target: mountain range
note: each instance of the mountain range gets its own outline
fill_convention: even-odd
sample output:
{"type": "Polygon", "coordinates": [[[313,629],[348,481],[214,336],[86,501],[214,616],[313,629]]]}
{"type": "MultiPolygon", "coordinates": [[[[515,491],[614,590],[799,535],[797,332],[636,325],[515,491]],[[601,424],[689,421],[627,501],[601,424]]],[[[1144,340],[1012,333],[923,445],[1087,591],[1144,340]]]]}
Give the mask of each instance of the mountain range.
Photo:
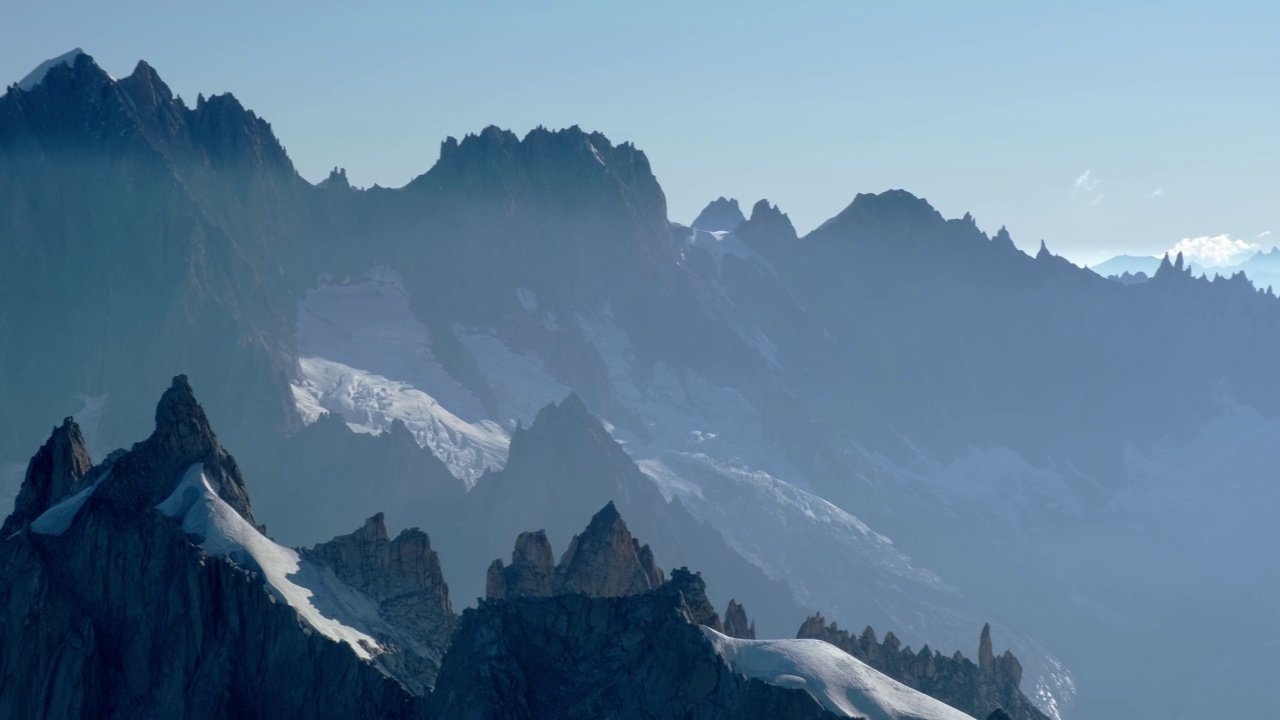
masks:
{"type": "MultiPolygon", "coordinates": [[[[901,190],[864,195],[802,238],[781,209],[761,199],[745,215],[736,200],[717,199],[688,226],[669,220],[662,189],[640,149],[576,128],[515,134],[494,127],[442,143],[438,163],[402,188],[353,188],[339,168],[318,185],[300,178],[270,126],[229,95],[176,98],[146,62],[119,80],[78,52],[0,95],[0,335],[11,350],[0,356],[0,480],[17,503],[27,461],[48,426],[74,414],[87,456],[103,457],[154,430],[153,390],[162,379],[186,373],[228,446],[254,499],[252,512],[222,498],[274,545],[318,547],[382,512],[386,525],[426,528],[457,605],[485,615],[489,565],[519,532],[543,529],[548,547],[560,549],[609,501],[667,566],[701,569],[711,603],[745,602],[761,638],[788,638],[817,611],[847,627],[871,625],[915,647],[966,648],[986,621],[1015,651],[1026,696],[1051,718],[1169,718],[1265,712],[1266,678],[1247,668],[1267,665],[1277,621],[1255,599],[1277,591],[1269,554],[1280,397],[1272,360],[1280,349],[1280,303],[1243,274],[1208,281],[1170,258],[1139,283],[1117,283],[1042,250],[1027,256],[1004,229],[988,235],[971,216],[947,220],[923,199],[901,190]]],[[[331,671],[361,675],[367,697],[386,692],[364,664],[335,660],[331,671]]],[[[534,621],[515,608],[486,616],[495,628],[534,621]]],[[[739,652],[712,635],[722,657],[739,652]]]]}

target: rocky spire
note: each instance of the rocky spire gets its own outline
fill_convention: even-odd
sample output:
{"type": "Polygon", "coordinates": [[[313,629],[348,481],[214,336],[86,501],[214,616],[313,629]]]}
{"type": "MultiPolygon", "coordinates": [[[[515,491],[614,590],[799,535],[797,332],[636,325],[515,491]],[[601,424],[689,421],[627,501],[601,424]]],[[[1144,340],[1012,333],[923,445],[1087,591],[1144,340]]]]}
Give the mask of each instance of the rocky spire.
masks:
{"type": "Polygon", "coordinates": [[[493,598],[524,596],[546,596],[579,593],[595,597],[613,597],[637,594],[659,588],[666,580],[649,547],[640,543],[632,536],[613,503],[609,503],[597,512],[584,532],[573,537],[558,566],[553,564],[552,549],[544,531],[522,533],[516,541],[510,566],[505,566],[500,559],[492,562],[486,574],[486,597],[493,598]]]}
{"type": "Polygon", "coordinates": [[[692,228],[711,232],[735,230],[745,219],[736,199],[727,199],[722,196],[708,204],[691,224],[692,228]]]}
{"type": "Polygon", "coordinates": [[[798,236],[788,216],[777,207],[763,198],[753,206],[750,219],[739,225],[735,232],[748,243],[759,250],[772,244],[795,241],[798,236]]]}
{"type": "Polygon", "coordinates": [[[318,187],[324,188],[333,191],[351,190],[351,186],[348,180],[346,173],[345,168],[340,168],[335,166],[327,178],[319,183],[318,187]]]}
{"type": "Polygon", "coordinates": [[[681,596],[682,610],[688,620],[693,623],[709,627],[724,633],[724,627],[719,617],[707,597],[705,584],[700,573],[690,572],[686,566],[672,570],[670,581],[662,587],[665,592],[677,593],[681,596]]]}
{"type": "Polygon", "coordinates": [[[1015,250],[1016,247],[1010,235],[1005,226],[1002,226],[992,239],[993,244],[1002,249],[1011,250],[1015,250]]]}
{"type": "Polygon", "coordinates": [[[731,598],[724,617],[724,634],[733,637],[743,639],[756,639],[755,622],[749,622],[744,607],[731,598]]]}
{"type": "Polygon", "coordinates": [[[984,671],[990,671],[994,669],[995,661],[992,645],[990,626],[988,622],[982,629],[978,654],[978,659],[979,667],[984,671]]]}
{"type": "Polygon", "coordinates": [[[178,375],[161,397],[155,412],[155,429],[148,439],[135,445],[132,451],[112,467],[112,481],[95,493],[120,511],[131,514],[146,511],[169,496],[187,469],[198,463],[203,464],[205,475],[223,500],[256,527],[244,480],[234,459],[221,447],[202,407],[196,399],[186,375],[178,375]]]}
{"type": "Polygon", "coordinates": [[[550,596],[556,592],[556,570],[551,547],[544,530],[533,532],[523,532],[517,539],[512,555],[511,565],[504,567],[500,559],[494,561],[489,568],[486,583],[486,596],[493,598],[515,596],[550,596]]]}
{"type": "Polygon", "coordinates": [[[1181,273],[1184,271],[1184,259],[1183,254],[1180,250],[1177,254],[1173,267],[1174,271],[1181,273]]]}
{"type": "Polygon", "coordinates": [[[556,569],[556,581],[562,592],[579,592],[593,596],[614,597],[634,594],[657,588],[665,582],[661,569],[656,564],[650,549],[633,538],[611,500],[606,506],[593,517],[586,530],[580,535],[574,537],[556,569]]]}
{"type": "Polygon", "coordinates": [[[93,465],[79,427],[69,416],[60,427],[54,427],[50,437],[30,461],[12,513],[0,529],[0,537],[6,537],[32,521],[50,507],[81,490],[88,483],[83,481],[93,465]]]}
{"type": "Polygon", "coordinates": [[[1053,256],[1047,248],[1046,242],[1042,239],[1040,243],[1040,247],[1035,260],[1050,260],[1053,256]]]}

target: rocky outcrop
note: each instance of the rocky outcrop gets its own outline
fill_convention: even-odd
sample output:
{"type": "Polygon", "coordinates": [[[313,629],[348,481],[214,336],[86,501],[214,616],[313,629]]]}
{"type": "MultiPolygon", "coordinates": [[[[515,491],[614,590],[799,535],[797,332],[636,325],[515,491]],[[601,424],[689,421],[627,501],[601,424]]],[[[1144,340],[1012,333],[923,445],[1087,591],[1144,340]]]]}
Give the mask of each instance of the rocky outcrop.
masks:
{"type": "Polygon", "coordinates": [[[731,598],[724,619],[724,634],[730,637],[745,639],[756,639],[755,622],[749,622],[744,607],[731,598]]]}
{"type": "Polygon", "coordinates": [[[66,418],[61,426],[54,429],[49,439],[30,461],[13,512],[5,521],[0,531],[0,537],[6,537],[36,518],[51,506],[83,489],[88,483],[83,481],[93,465],[79,427],[71,418],[66,418]]]}
{"type": "Polygon", "coordinates": [[[918,653],[904,647],[892,632],[886,633],[883,642],[878,642],[874,630],[868,626],[860,636],[854,636],[833,622],[828,625],[822,614],[815,614],[804,622],[797,634],[798,638],[819,639],[830,643],[889,677],[977,718],[986,718],[997,711],[1006,712],[1008,720],[1049,720],[1020,690],[1022,667],[1009,651],[998,656],[994,655],[989,625],[984,626],[980,638],[977,664],[963,657],[959,651],[949,658],[925,645],[918,653]]]}
{"type": "Polygon", "coordinates": [[[712,232],[735,230],[745,219],[736,199],[727,199],[722,196],[707,205],[690,225],[694,229],[712,232]]]}
{"type": "Polygon", "coordinates": [[[332,569],[339,579],[377,602],[379,615],[396,632],[384,633],[373,632],[374,637],[398,656],[391,672],[417,694],[423,694],[431,687],[456,623],[437,553],[432,549],[429,537],[417,528],[406,529],[393,539],[389,539],[383,514],[368,518],[363,528],[312,548],[307,553],[332,569]]]}
{"type": "Polygon", "coordinates": [[[560,592],[575,592],[597,597],[614,597],[640,593],[659,587],[665,580],[648,545],[641,545],[630,533],[612,501],[591,519],[585,532],[573,538],[556,569],[556,577],[560,592]]]}
{"type": "Polygon", "coordinates": [[[612,597],[636,594],[657,588],[665,582],[663,573],[656,563],[651,549],[633,538],[613,503],[609,503],[592,518],[585,532],[574,536],[557,566],[551,566],[552,550],[544,531],[522,533],[517,540],[510,566],[504,566],[500,558],[490,565],[486,579],[486,597],[493,598],[524,596],[547,596],[579,592],[594,597],[612,597]]]}
{"type": "Polygon", "coordinates": [[[700,577],[677,570],[666,585],[642,594],[619,597],[591,597],[581,594],[487,600],[463,613],[461,629],[440,673],[438,687],[430,700],[433,716],[468,720],[558,718],[770,718],[799,719],[832,717],[805,691],[768,685],[733,672],[717,655],[698,628],[690,608],[706,602],[700,577]]]}
{"type": "Polygon", "coordinates": [[[544,531],[524,532],[518,536],[512,555],[511,565],[504,567],[501,559],[495,559],[489,568],[486,585],[486,597],[497,598],[512,596],[531,596],[546,597],[557,593],[556,569],[551,547],[544,531]]]}

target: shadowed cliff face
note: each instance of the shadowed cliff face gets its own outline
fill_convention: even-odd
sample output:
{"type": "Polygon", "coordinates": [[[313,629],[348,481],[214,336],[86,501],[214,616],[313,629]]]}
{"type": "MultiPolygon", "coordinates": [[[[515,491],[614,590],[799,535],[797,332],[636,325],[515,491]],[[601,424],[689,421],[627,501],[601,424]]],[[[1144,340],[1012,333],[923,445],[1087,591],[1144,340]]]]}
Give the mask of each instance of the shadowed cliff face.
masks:
{"type": "MultiPolygon", "coordinates": [[[[194,718],[421,718],[417,702],[387,671],[398,664],[362,662],[351,647],[310,629],[279,587],[263,582],[279,569],[259,563],[287,552],[256,533],[244,483],[233,460],[221,448],[184,377],[178,377],[158,404],[155,430],[148,439],[80,474],[77,493],[26,504],[5,523],[15,531],[0,540],[0,599],[7,621],[0,624],[0,714],[6,717],[61,718],[189,717],[194,718]],[[199,501],[197,487],[185,485],[193,475],[212,492],[199,501]],[[200,502],[212,509],[204,522],[193,522],[200,502]],[[264,555],[252,547],[278,548],[264,555]]],[[[79,473],[89,455],[73,422],[60,427],[33,460],[24,495],[36,497],[51,452],[63,457],[52,464],[79,473]]]]}
{"type": "Polygon", "coordinates": [[[697,626],[703,619],[695,609],[706,604],[700,577],[678,570],[668,584],[643,594],[609,598],[576,594],[491,600],[464,612],[461,629],[440,673],[438,690],[431,698],[431,711],[447,717],[490,718],[594,718],[604,713],[621,718],[666,717],[717,718],[832,718],[803,690],[783,688],[748,679],[730,669],[714,652],[697,626]]]}

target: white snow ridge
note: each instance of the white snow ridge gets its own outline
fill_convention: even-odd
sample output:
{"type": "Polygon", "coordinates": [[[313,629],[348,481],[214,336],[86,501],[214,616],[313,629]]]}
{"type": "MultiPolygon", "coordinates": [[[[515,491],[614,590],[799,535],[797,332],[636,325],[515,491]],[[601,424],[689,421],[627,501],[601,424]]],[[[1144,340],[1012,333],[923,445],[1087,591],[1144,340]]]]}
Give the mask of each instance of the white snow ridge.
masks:
{"type": "Polygon", "coordinates": [[[372,602],[338,581],[334,575],[303,561],[296,551],[276,544],[262,534],[221,498],[205,473],[203,463],[197,463],[190,467],[172,494],[156,507],[163,514],[180,520],[184,531],[201,538],[200,546],[211,556],[229,557],[242,563],[250,560],[260,570],[274,595],[295,609],[302,621],[330,639],[349,644],[360,658],[369,659],[383,651],[374,638],[352,625],[379,624],[377,609],[372,602]],[[316,606],[318,601],[333,615],[343,615],[342,620],[327,616],[316,606]],[[311,579],[309,588],[296,583],[290,577],[311,579]]]}
{"type": "Polygon", "coordinates": [[[743,640],[728,637],[710,628],[699,626],[716,650],[734,670],[750,678],[756,678],[773,685],[804,689],[827,709],[839,715],[874,720],[974,720],[971,716],[910,688],[880,673],[827,642],[812,639],[768,640],[743,640]]]}

